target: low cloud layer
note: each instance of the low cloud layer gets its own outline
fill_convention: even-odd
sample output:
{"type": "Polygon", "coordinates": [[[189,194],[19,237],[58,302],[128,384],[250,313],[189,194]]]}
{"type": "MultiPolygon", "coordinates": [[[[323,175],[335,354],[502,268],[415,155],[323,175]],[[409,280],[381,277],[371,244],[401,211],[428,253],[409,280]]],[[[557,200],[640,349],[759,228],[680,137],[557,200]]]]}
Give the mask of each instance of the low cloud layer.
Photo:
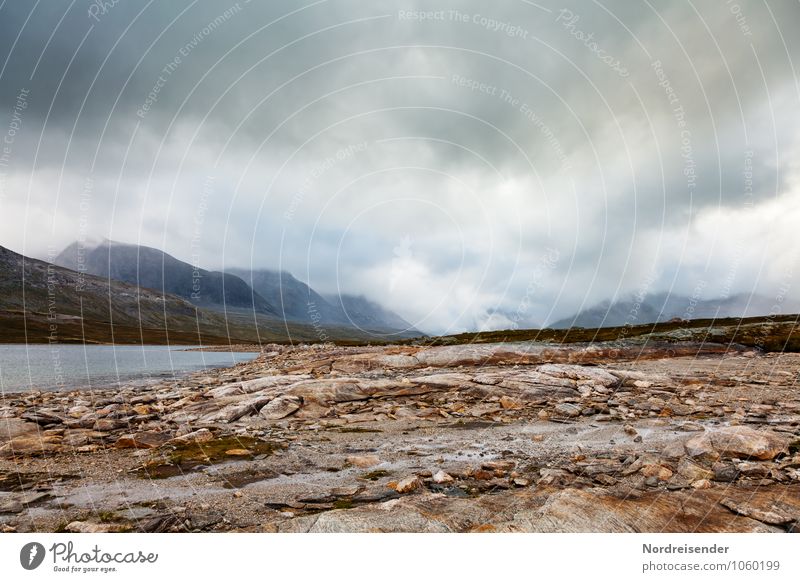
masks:
{"type": "Polygon", "coordinates": [[[714,297],[742,292],[799,297],[791,283],[799,260],[795,232],[800,214],[798,41],[790,25],[800,17],[797,3],[581,2],[287,2],[78,2],[6,3],[0,9],[0,140],[0,244],[40,258],[76,239],[100,237],[155,246],[208,268],[247,266],[287,269],[322,292],[362,293],[392,309],[423,330],[438,332],[546,324],[605,299],[648,290],[714,297]]]}

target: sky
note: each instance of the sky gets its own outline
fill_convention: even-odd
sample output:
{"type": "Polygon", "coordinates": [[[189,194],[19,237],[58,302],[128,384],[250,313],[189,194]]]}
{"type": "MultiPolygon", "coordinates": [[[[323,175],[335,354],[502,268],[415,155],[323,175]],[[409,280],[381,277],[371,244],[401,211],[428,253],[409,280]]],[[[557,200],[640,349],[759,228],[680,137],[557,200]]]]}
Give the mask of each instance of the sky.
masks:
{"type": "Polygon", "coordinates": [[[0,3],[0,246],[45,259],[72,242],[108,239],[157,247],[204,268],[250,267],[288,270],[322,293],[360,293],[397,312],[419,329],[435,333],[541,326],[606,300],[667,291],[701,300],[754,292],[776,300],[798,297],[800,198],[800,41],[795,32],[800,13],[798,2],[507,1],[213,1],[52,0],[0,3]]]}

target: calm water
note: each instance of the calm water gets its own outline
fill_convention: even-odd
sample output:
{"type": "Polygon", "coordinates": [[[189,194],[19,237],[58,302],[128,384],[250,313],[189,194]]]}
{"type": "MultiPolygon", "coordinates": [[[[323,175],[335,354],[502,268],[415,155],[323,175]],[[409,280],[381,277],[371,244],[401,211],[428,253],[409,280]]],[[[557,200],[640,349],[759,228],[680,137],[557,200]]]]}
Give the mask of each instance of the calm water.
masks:
{"type": "Polygon", "coordinates": [[[31,390],[55,390],[79,388],[108,388],[120,384],[140,383],[176,377],[190,372],[219,367],[229,366],[256,358],[256,353],[186,351],[186,347],[154,346],[32,345],[0,345],[0,391],[13,392],[31,390]]]}

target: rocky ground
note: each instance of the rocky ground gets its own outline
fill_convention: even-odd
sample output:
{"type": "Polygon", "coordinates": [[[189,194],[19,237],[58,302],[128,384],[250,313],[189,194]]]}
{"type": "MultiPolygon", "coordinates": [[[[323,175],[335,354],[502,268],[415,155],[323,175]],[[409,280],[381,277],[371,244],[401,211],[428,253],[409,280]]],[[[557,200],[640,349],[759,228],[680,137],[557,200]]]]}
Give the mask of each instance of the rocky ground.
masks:
{"type": "Polygon", "coordinates": [[[0,531],[255,531],[288,532],[379,531],[449,532],[456,531],[614,532],[657,531],[795,531],[800,521],[800,356],[688,343],[638,345],[621,343],[559,346],[531,343],[400,347],[266,346],[256,361],[159,385],[94,391],[5,394],[0,400],[0,531]]]}

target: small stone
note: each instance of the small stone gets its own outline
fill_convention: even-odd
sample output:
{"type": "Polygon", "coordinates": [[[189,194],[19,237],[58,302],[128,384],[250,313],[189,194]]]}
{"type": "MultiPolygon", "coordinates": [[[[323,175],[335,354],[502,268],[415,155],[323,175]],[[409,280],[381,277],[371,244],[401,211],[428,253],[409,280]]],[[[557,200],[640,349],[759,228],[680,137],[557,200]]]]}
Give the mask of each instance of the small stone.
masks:
{"type": "Polygon", "coordinates": [[[109,432],[126,427],[128,423],[115,419],[98,419],[94,424],[93,428],[97,431],[109,432]]]}
{"type": "Polygon", "coordinates": [[[418,476],[414,475],[405,478],[396,483],[393,489],[399,493],[403,494],[412,492],[418,489],[422,486],[422,482],[418,476]]]}
{"type": "Polygon", "coordinates": [[[535,434],[530,438],[535,442],[540,442],[544,441],[544,435],[540,434],[535,434]]]}
{"type": "Polygon", "coordinates": [[[581,412],[581,407],[574,404],[568,403],[559,403],[554,407],[554,411],[558,414],[562,416],[571,417],[575,417],[580,416],[581,412]]]}
{"type": "Polygon", "coordinates": [[[644,466],[643,466],[640,472],[646,477],[655,477],[662,481],[667,481],[673,476],[673,472],[669,468],[656,464],[649,464],[644,466]]]}
{"type": "Polygon", "coordinates": [[[207,428],[203,428],[196,431],[185,434],[181,436],[177,436],[169,440],[167,444],[177,444],[200,443],[209,441],[213,439],[213,433],[207,428]]]}
{"type": "Polygon", "coordinates": [[[481,468],[486,470],[505,473],[514,469],[516,465],[516,462],[511,460],[495,460],[491,461],[486,461],[481,464],[481,468]]]}
{"type": "Polygon", "coordinates": [[[691,487],[695,489],[707,489],[712,487],[711,481],[707,479],[701,479],[692,482],[691,487]]]}
{"type": "Polygon", "coordinates": [[[440,484],[451,483],[455,480],[452,476],[442,470],[440,470],[434,474],[432,478],[435,483],[440,484]]]}
{"type": "Polygon", "coordinates": [[[631,436],[635,436],[639,434],[638,433],[635,428],[631,425],[627,424],[623,426],[623,429],[625,433],[631,436]]]}
{"type": "Polygon", "coordinates": [[[252,451],[248,449],[239,448],[235,449],[225,450],[225,454],[229,456],[248,456],[252,455],[252,451]]]}
{"type": "Polygon", "coordinates": [[[632,440],[636,443],[640,443],[643,441],[643,437],[640,435],[638,435],[632,440]]]}
{"type": "Polygon", "coordinates": [[[516,477],[512,479],[512,483],[516,486],[521,487],[525,487],[529,486],[530,483],[528,479],[523,478],[519,477],[516,477]]]}

